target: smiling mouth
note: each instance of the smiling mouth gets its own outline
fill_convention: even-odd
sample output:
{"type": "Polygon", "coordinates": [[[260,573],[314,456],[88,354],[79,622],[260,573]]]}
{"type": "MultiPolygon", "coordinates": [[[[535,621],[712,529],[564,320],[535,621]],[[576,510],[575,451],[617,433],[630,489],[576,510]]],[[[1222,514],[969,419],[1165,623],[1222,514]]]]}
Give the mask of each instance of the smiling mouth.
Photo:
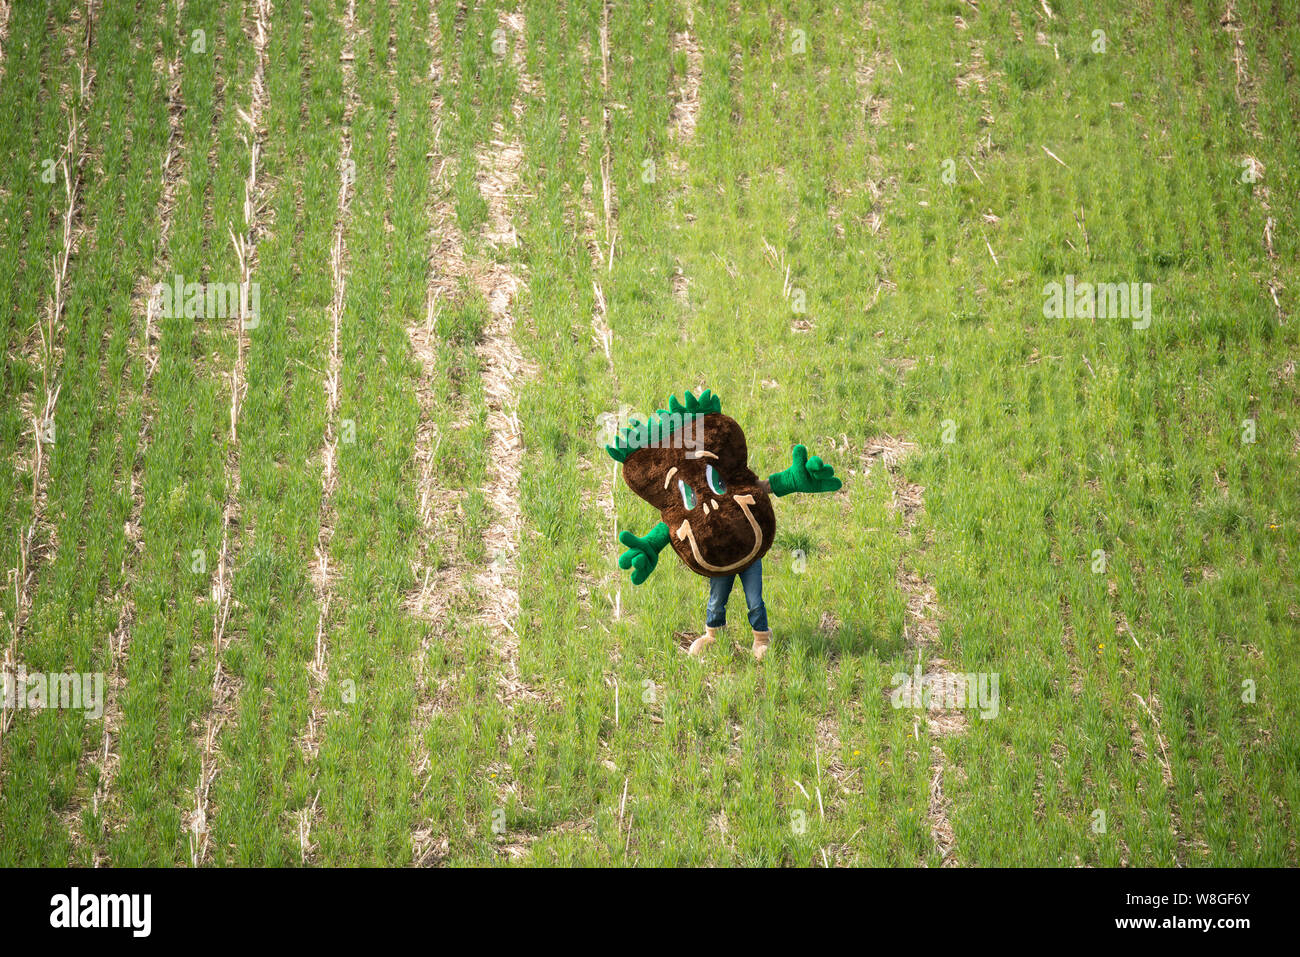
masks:
{"type": "Polygon", "coordinates": [[[749,563],[758,552],[762,544],[762,534],[758,523],[750,510],[755,501],[753,495],[736,495],[733,499],[741,508],[749,522],[754,534],[754,546],[745,557],[734,563],[724,566],[714,566],[703,559],[688,520],[684,520],[676,532],[678,539],[688,541],[694,558],[700,566],[712,572],[723,573],[733,571],[749,563]]]}

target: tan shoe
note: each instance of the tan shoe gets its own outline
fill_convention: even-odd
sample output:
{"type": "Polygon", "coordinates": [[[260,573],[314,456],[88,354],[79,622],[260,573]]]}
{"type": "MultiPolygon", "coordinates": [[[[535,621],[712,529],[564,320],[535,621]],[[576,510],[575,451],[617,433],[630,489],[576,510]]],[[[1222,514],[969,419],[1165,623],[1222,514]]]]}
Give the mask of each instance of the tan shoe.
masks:
{"type": "Polygon", "coordinates": [[[759,631],[755,630],[753,633],[754,638],[752,648],[753,655],[757,661],[761,661],[767,652],[770,642],[772,632],[770,630],[766,631],[759,631]]]}
{"type": "Polygon", "coordinates": [[[719,629],[706,626],[704,633],[692,642],[689,648],[688,655],[698,657],[702,655],[705,649],[715,641],[719,629]]]}

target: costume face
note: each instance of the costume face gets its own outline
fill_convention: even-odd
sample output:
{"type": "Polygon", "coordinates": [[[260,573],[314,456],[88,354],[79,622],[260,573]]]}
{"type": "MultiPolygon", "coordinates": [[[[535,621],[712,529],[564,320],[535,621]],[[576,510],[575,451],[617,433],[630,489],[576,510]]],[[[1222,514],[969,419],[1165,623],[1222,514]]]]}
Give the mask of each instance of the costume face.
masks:
{"type": "Polygon", "coordinates": [[[740,572],[762,557],[772,544],[775,532],[775,518],[769,494],[759,486],[759,479],[747,464],[747,447],[743,430],[733,419],[718,412],[697,417],[699,424],[689,442],[668,440],[636,450],[624,461],[623,479],[636,494],[657,508],[669,529],[671,545],[685,564],[698,574],[709,577],[740,572]]]}

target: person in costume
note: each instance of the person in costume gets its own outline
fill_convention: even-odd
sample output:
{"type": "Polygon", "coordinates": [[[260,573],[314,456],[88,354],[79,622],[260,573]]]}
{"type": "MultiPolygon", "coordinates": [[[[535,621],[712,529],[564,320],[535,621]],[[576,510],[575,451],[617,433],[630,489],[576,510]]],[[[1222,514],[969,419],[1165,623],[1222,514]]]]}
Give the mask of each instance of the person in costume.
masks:
{"type": "Polygon", "coordinates": [[[761,661],[772,639],[762,595],[762,558],[773,543],[776,524],[771,498],[796,493],[836,492],[843,484],[830,467],[800,444],[794,445],[791,466],[762,480],[749,468],[746,438],[738,422],[722,413],[720,398],[707,389],[697,396],[687,390],[682,401],[672,395],[668,407],[646,421],[632,421],[605,450],[623,466],[623,478],[630,489],[661,512],[661,521],[644,537],[625,529],[618,539],[627,548],[618,559],[619,568],[630,571],[633,585],[643,584],[656,567],[659,553],[669,544],[688,568],[710,580],[704,632],[690,644],[690,655],[700,656],[726,624],[726,606],[737,577],[741,580],[753,634],[752,655],[761,661]]]}

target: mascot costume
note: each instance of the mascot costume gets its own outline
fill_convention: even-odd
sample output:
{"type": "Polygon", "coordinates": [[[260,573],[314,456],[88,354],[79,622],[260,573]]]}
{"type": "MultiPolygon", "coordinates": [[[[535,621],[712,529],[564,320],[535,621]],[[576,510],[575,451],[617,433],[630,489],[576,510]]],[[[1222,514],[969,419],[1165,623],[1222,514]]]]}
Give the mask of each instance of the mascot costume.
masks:
{"type": "Polygon", "coordinates": [[[762,480],[749,468],[745,435],[737,421],[721,413],[720,398],[706,389],[699,397],[687,391],[682,402],[672,395],[668,410],[660,410],[648,421],[632,421],[605,450],[623,466],[623,478],[633,492],[659,510],[662,519],[644,538],[624,529],[618,540],[627,548],[617,561],[621,569],[631,569],[632,584],[642,584],[656,567],[660,550],[670,544],[686,567],[711,580],[704,633],[691,643],[690,654],[698,657],[715,640],[717,631],[725,626],[726,604],[738,574],[745,593],[753,636],[752,655],[761,661],[772,639],[762,598],[762,557],[772,545],[776,524],[771,498],[794,493],[833,492],[841,488],[841,480],[816,456],[810,458],[804,445],[794,445],[791,466],[762,480]]]}

